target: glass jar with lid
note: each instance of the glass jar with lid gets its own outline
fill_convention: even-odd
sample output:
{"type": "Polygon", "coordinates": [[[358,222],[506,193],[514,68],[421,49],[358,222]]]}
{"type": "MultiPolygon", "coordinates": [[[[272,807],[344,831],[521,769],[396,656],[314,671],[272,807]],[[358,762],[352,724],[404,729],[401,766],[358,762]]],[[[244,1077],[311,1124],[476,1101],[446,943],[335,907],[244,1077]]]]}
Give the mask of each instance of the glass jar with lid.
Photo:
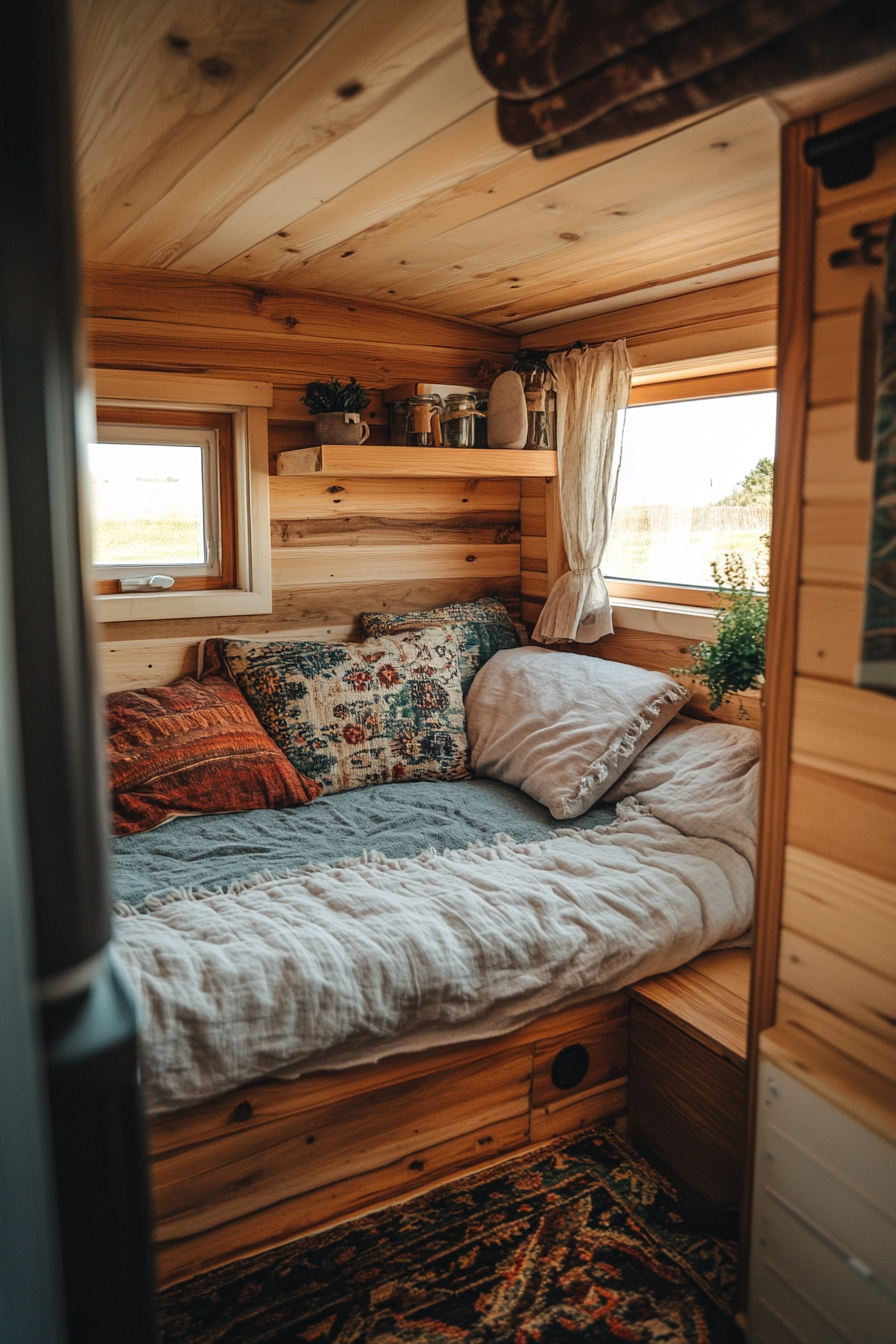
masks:
{"type": "Polygon", "coordinates": [[[475,426],[478,415],[476,396],[470,393],[452,393],[447,396],[442,414],[442,438],[445,446],[459,448],[474,447],[476,438],[475,426]]]}
{"type": "Polygon", "coordinates": [[[474,446],[485,448],[488,444],[488,412],[489,400],[487,396],[477,396],[476,407],[478,414],[474,421],[474,446]]]}
{"type": "Polygon", "coordinates": [[[408,399],[407,428],[407,445],[420,447],[441,446],[442,442],[440,411],[442,407],[442,397],[436,393],[413,396],[408,399]]]}
{"type": "Polygon", "coordinates": [[[389,403],[389,438],[391,446],[405,446],[408,441],[408,401],[406,399],[389,403]]]}

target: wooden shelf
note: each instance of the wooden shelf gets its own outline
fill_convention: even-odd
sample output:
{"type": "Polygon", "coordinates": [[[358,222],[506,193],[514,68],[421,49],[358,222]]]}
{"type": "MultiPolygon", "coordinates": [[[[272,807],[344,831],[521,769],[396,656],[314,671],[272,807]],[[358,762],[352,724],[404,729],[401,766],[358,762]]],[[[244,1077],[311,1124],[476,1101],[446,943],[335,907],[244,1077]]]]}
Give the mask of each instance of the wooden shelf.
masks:
{"type": "Polygon", "coordinates": [[[533,477],[553,478],[557,476],[557,452],[540,450],[516,450],[382,447],[323,445],[318,448],[292,450],[278,454],[278,475],[343,475],[355,477],[460,477],[466,478],[533,477]]]}

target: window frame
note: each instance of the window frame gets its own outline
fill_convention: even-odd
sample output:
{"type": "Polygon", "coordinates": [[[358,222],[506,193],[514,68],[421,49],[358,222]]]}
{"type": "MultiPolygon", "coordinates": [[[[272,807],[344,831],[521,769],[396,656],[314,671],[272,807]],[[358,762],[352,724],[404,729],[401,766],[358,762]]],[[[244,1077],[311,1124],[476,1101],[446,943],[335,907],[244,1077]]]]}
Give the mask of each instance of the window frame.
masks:
{"type": "Polygon", "coordinates": [[[232,428],[230,416],[208,412],[166,411],[143,411],[122,407],[98,407],[97,443],[104,444],[149,442],[163,446],[198,438],[203,452],[203,509],[208,557],[205,562],[122,562],[111,564],[92,564],[95,592],[119,593],[119,579],[163,572],[174,578],[176,591],[212,588],[233,588],[235,574],[235,558],[233,554],[232,428]]]}
{"type": "MultiPolygon", "coordinates": [[[[96,618],[102,622],[189,618],[199,616],[270,614],[272,607],[267,411],[273,400],[271,384],[140,371],[94,370],[96,408],[104,421],[111,414],[133,414],[137,424],[151,422],[153,414],[168,419],[196,415],[228,416],[232,440],[230,473],[219,471],[218,487],[222,505],[222,533],[226,527],[225,513],[232,514],[232,542],[229,569],[226,560],[220,577],[186,577],[169,590],[129,593],[98,591],[94,598],[96,618]]],[[[99,580],[102,589],[115,588],[117,581],[99,580]]],[[[219,468],[225,464],[219,454],[219,468]]]]}
{"type": "MultiPolygon", "coordinates": [[[[761,366],[708,375],[702,367],[694,376],[654,379],[649,368],[635,370],[628,406],[638,406],[684,400],[714,399],[777,389],[777,371],[774,364],[765,363],[761,366]]],[[[668,584],[658,580],[615,579],[604,576],[610,598],[649,604],[658,608],[671,607],[714,608],[716,588],[668,584]]]]}

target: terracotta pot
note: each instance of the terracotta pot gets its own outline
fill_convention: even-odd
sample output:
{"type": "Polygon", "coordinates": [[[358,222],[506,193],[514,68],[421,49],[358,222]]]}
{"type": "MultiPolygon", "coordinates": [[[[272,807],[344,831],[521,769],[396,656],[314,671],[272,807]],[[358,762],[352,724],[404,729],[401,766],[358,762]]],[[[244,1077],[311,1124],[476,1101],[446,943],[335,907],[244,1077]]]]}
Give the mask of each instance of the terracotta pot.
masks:
{"type": "Polygon", "coordinates": [[[369,438],[370,429],[368,423],[360,421],[360,414],[337,411],[318,415],[315,421],[315,431],[318,444],[351,445],[361,445],[369,438]]]}

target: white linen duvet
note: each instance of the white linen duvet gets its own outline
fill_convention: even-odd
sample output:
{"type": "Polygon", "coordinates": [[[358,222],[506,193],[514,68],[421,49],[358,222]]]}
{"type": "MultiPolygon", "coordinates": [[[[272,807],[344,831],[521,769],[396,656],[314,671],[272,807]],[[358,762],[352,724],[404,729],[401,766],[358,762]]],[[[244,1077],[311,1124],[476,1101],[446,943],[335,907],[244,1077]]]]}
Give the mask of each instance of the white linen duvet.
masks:
{"type": "Polygon", "coordinates": [[[752,920],[758,734],[744,728],[675,720],[642,754],[611,791],[618,802],[616,823],[591,830],[562,830],[548,840],[522,844],[500,835],[490,844],[396,860],[372,853],[276,878],[262,876],[226,894],[196,894],[160,902],[152,910],[116,919],[116,952],[140,1003],[143,1088],[150,1113],[165,1112],[205,1100],[264,1075],[295,1077],[310,1070],[371,1062],[393,1053],[502,1034],[569,1002],[615,991],[641,978],[674,968],[722,941],[739,938],[752,920]]]}

